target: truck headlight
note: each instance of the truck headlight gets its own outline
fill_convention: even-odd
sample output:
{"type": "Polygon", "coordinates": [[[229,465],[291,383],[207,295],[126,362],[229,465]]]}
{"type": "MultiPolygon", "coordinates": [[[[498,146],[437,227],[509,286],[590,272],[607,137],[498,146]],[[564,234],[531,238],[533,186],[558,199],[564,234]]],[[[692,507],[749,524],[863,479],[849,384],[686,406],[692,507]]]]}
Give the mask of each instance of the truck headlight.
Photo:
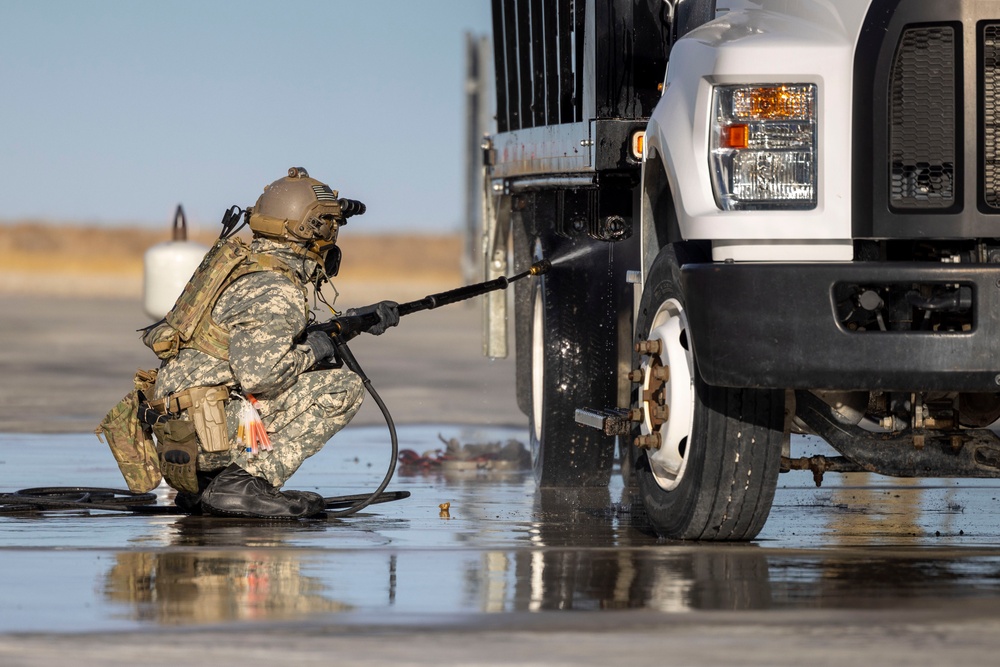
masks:
{"type": "Polygon", "coordinates": [[[716,85],[713,94],[713,110],[710,158],[716,202],[722,210],[812,209],[817,205],[816,168],[816,86],[810,84],[716,85]]]}

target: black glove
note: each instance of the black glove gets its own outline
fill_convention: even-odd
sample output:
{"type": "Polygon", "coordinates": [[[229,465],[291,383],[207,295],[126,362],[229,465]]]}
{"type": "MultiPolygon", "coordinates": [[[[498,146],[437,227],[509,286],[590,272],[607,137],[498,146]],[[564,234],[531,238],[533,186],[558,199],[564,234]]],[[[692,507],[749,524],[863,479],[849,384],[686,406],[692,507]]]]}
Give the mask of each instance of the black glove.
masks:
{"type": "Polygon", "coordinates": [[[321,362],[328,359],[334,359],[336,350],[329,334],[318,331],[309,332],[304,342],[312,349],[316,361],[321,362]]]}
{"type": "Polygon", "coordinates": [[[396,326],[399,322],[398,303],[391,301],[382,301],[375,304],[356,309],[350,309],[345,312],[345,315],[352,316],[363,316],[372,313],[378,314],[379,322],[371,326],[366,332],[373,335],[381,335],[390,327],[396,326]]]}

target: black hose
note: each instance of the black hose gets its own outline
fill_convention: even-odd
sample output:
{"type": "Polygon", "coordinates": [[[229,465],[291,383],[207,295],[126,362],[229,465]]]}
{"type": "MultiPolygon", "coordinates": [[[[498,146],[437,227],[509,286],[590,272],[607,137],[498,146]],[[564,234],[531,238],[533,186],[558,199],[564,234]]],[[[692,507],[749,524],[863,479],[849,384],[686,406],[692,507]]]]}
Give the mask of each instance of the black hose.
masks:
{"type": "Polygon", "coordinates": [[[968,310],[972,305],[972,295],[971,288],[959,287],[958,289],[939,292],[931,296],[926,297],[913,290],[906,293],[905,298],[910,305],[923,310],[932,311],[955,311],[968,310]]]}
{"type": "MultiPolygon", "coordinates": [[[[42,489],[26,489],[10,493],[0,493],[0,516],[39,512],[96,510],[148,515],[168,515],[185,516],[192,513],[173,505],[160,505],[155,503],[155,495],[151,493],[139,494],[123,489],[110,489],[91,487],[49,487],[42,489]],[[122,497],[106,498],[108,491],[122,497]]],[[[370,494],[357,494],[324,498],[327,509],[354,505],[360,500],[370,500],[370,494]]],[[[377,504],[401,500],[410,497],[409,491],[396,491],[381,494],[367,504],[377,504]]]]}
{"type": "Polygon", "coordinates": [[[127,490],[98,487],[36,487],[0,495],[0,514],[7,514],[41,510],[92,509],[157,514],[185,513],[176,508],[155,505],[156,497],[154,493],[137,493],[127,490]]]}
{"type": "MultiPolygon", "coordinates": [[[[338,357],[342,360],[345,366],[360,377],[366,390],[375,401],[383,415],[390,433],[392,454],[388,469],[382,481],[376,490],[360,502],[344,510],[333,512],[328,511],[327,515],[334,518],[349,516],[356,513],[374,502],[382,493],[388,485],[393,477],[398,456],[398,439],[396,429],[391,414],[345,341],[334,334],[331,338],[336,348],[338,357]]],[[[331,505],[331,499],[326,499],[328,510],[331,505]]]]}

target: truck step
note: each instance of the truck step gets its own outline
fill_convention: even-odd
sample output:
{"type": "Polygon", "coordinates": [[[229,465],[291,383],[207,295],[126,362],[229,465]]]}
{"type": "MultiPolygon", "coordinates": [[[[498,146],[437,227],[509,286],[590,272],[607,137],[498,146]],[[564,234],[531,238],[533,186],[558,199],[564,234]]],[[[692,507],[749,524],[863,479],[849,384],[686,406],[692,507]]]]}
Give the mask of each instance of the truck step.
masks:
{"type": "Polygon", "coordinates": [[[633,423],[630,417],[630,410],[615,408],[603,409],[582,408],[575,410],[575,419],[576,423],[602,431],[605,435],[627,435],[631,432],[633,423]]]}

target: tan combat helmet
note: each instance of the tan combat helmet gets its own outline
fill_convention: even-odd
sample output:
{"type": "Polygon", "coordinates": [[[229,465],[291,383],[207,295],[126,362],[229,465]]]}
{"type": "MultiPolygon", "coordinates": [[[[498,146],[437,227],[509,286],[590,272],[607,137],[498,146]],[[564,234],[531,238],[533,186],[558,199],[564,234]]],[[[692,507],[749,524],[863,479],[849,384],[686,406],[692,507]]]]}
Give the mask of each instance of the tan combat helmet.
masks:
{"type": "Polygon", "coordinates": [[[304,168],[294,167],[289,169],[288,176],[269,184],[250,211],[249,225],[253,232],[260,236],[299,245],[315,260],[322,261],[324,253],[336,244],[339,226],[345,221],[337,191],[325,184],[310,177],[304,168]]]}

